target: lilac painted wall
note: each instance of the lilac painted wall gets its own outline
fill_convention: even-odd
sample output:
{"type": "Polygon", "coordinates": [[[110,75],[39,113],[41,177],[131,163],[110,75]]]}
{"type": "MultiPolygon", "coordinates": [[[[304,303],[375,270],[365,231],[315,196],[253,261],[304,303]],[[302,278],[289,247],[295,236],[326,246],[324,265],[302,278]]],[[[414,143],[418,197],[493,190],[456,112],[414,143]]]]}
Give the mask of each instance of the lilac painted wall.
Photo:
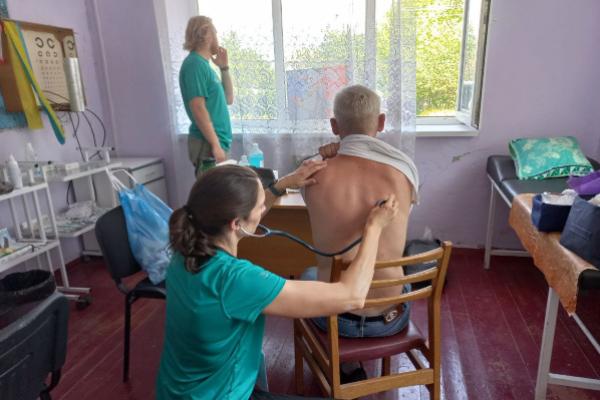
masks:
{"type": "Polygon", "coordinates": [[[152,1],[144,0],[123,1],[117,0],[90,0],[95,3],[102,43],[103,54],[107,69],[109,91],[115,124],[114,134],[116,151],[119,156],[158,156],[164,160],[168,178],[167,182],[169,193],[175,193],[177,175],[173,167],[173,141],[166,81],[155,10],[152,1]]]}
{"type": "MultiPolygon", "coordinates": [[[[168,36],[168,40],[167,44],[169,49],[168,69],[166,74],[171,83],[170,87],[173,96],[170,102],[171,106],[176,103],[174,97],[180,97],[180,92],[174,88],[178,85],[178,73],[180,65],[180,61],[187,55],[187,51],[182,48],[185,34],[185,30],[189,17],[197,12],[194,1],[188,0],[170,0],[165,2],[166,6],[163,18],[166,22],[167,32],[162,32],[163,36],[168,36]]],[[[173,157],[174,168],[177,172],[177,181],[176,192],[172,199],[175,205],[183,204],[186,200],[191,187],[194,181],[193,169],[188,157],[187,146],[187,136],[176,135],[174,146],[174,159],[173,157]]]]}
{"type": "MultiPolygon", "coordinates": [[[[102,119],[106,120],[100,88],[102,84],[97,72],[97,50],[95,36],[89,24],[87,3],[83,1],[57,0],[47,1],[25,0],[8,0],[8,7],[11,18],[20,20],[72,28],[75,32],[81,70],[88,106],[98,114],[102,119]]],[[[0,161],[6,160],[11,153],[20,159],[24,159],[24,149],[27,142],[32,143],[41,159],[49,159],[61,161],[76,161],[81,159],[70,129],[67,127],[68,137],[65,145],[60,145],[56,140],[44,116],[44,129],[32,131],[26,129],[8,130],[0,130],[0,161]]],[[[73,260],[79,256],[81,248],[77,239],[63,241],[63,249],[66,261],[73,260]]],[[[66,186],[61,184],[52,184],[52,195],[55,208],[60,209],[66,206],[65,196],[66,186]]],[[[10,215],[7,205],[3,202],[0,206],[0,226],[12,226],[10,215]]],[[[92,144],[90,132],[86,124],[81,124],[79,136],[84,146],[92,144]]],[[[108,136],[108,143],[112,143],[112,137],[109,131],[108,136]]]]}

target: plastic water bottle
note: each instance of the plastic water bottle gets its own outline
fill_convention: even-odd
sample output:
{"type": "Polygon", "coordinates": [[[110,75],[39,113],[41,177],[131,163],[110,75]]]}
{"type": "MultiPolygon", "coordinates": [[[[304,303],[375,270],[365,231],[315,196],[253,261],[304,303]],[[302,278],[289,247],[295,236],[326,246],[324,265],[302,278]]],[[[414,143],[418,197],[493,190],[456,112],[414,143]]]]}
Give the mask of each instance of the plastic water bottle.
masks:
{"type": "Polygon", "coordinates": [[[248,157],[249,162],[250,166],[261,168],[265,167],[264,166],[264,156],[257,143],[253,143],[252,148],[248,157]]]}
{"type": "Polygon", "coordinates": [[[238,164],[240,166],[248,167],[250,165],[248,159],[249,158],[245,155],[242,155],[238,164]]]}
{"type": "Polygon", "coordinates": [[[23,183],[20,169],[17,162],[12,154],[11,154],[7,163],[10,181],[14,186],[15,189],[19,189],[23,187],[23,183]]]}

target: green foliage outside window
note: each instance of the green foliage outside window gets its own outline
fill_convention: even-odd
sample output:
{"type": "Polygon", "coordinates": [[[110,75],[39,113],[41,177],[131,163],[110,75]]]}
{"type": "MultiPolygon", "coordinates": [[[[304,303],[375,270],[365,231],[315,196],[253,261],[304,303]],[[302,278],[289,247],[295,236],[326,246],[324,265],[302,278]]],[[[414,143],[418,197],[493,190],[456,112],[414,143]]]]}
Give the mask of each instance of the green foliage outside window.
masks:
{"type": "MultiPolygon", "coordinates": [[[[416,70],[417,116],[453,116],[456,110],[464,13],[464,0],[405,0],[402,7],[412,7],[416,18],[416,70]]],[[[228,32],[221,40],[223,46],[228,49],[231,67],[235,82],[236,94],[236,101],[232,110],[233,118],[248,119],[276,119],[277,114],[274,61],[269,60],[251,47],[242,45],[240,38],[233,32],[228,32]]],[[[286,55],[285,70],[345,64],[352,59],[352,77],[355,83],[364,82],[364,53],[365,39],[364,34],[349,33],[341,30],[329,30],[324,33],[321,42],[304,47],[290,55],[286,55]]],[[[377,88],[385,98],[388,86],[387,61],[389,57],[391,16],[388,11],[385,19],[377,28],[376,44],[377,48],[377,88]]],[[[475,52],[474,46],[470,45],[466,50],[466,56],[475,52]]],[[[469,71],[465,71],[465,76],[469,76],[469,71]]],[[[476,42],[469,40],[469,45],[476,42]]]]}

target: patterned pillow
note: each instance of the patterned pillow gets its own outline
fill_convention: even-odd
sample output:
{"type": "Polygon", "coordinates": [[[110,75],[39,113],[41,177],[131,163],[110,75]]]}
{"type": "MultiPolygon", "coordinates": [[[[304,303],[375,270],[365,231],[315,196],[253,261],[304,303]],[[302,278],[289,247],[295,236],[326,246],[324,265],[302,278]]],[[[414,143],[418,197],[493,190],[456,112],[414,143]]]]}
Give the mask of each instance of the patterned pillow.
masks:
{"type": "Polygon", "coordinates": [[[523,138],[511,140],[509,144],[509,151],[515,163],[517,175],[519,179],[530,179],[537,180],[560,177],[573,176],[581,176],[586,175],[593,171],[593,167],[583,153],[576,138],[569,136],[564,137],[544,138],[523,138]]]}

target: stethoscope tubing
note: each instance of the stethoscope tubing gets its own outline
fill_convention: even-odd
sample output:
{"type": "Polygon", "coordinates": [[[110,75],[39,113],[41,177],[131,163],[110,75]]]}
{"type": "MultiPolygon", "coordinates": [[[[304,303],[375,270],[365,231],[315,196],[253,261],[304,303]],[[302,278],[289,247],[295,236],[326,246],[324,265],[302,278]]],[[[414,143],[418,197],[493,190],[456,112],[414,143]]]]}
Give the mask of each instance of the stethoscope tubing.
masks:
{"type": "Polygon", "coordinates": [[[316,248],[310,244],[307,243],[301,239],[287,232],[279,230],[272,230],[264,225],[260,224],[257,227],[266,233],[260,234],[255,233],[248,236],[259,238],[263,238],[273,236],[285,237],[297,243],[311,251],[316,254],[326,257],[332,257],[346,253],[357,245],[362,241],[362,236],[352,242],[341,250],[334,252],[326,252],[316,248]]]}
{"type": "MultiPolygon", "coordinates": [[[[273,236],[278,236],[287,238],[299,244],[316,254],[326,257],[332,257],[346,253],[360,243],[363,238],[362,236],[352,242],[341,250],[334,252],[326,252],[318,249],[299,238],[287,232],[279,230],[273,230],[262,224],[258,224],[257,227],[265,232],[260,234],[254,233],[249,233],[242,228],[243,231],[247,236],[257,238],[263,238],[273,236]]],[[[379,200],[376,205],[380,206],[386,202],[386,200],[379,200]]]]}

